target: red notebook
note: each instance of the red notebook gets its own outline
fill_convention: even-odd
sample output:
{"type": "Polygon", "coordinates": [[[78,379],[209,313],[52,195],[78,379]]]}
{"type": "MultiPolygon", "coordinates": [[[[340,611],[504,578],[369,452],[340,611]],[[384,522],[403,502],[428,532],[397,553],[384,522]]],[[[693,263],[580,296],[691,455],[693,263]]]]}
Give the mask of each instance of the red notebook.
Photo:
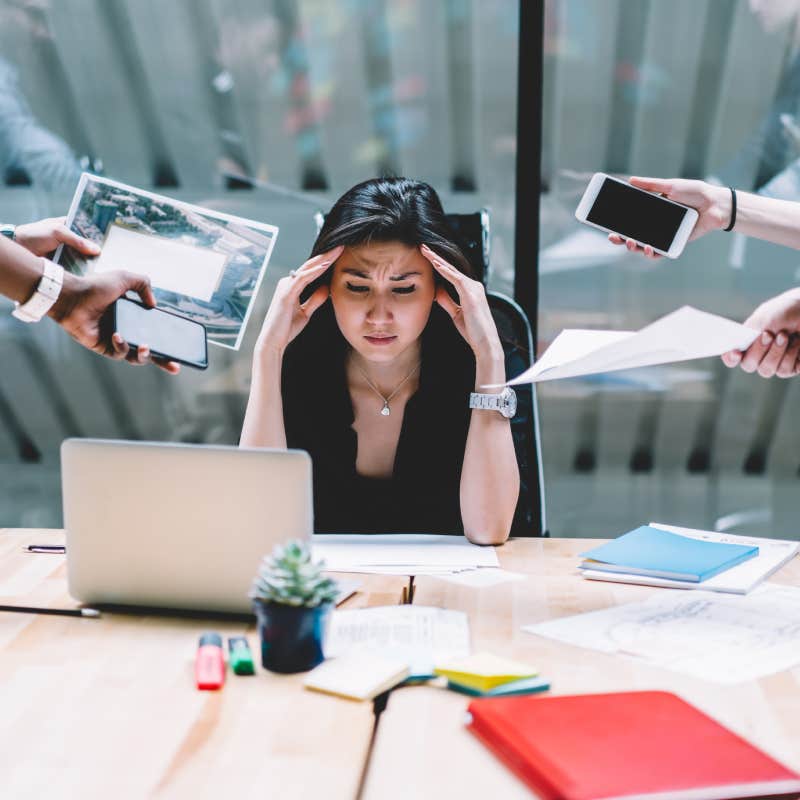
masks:
{"type": "Polygon", "coordinates": [[[480,699],[469,704],[470,730],[544,799],[556,800],[730,800],[734,798],[800,797],[800,776],[675,695],[657,691],[543,697],[519,697],[480,699]]]}

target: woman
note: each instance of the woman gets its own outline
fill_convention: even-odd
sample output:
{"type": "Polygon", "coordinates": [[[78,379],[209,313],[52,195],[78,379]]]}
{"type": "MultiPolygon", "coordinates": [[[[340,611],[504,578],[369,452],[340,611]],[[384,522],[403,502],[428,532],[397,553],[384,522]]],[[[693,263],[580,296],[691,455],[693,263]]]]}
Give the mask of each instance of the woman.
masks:
{"type": "MultiPolygon", "coordinates": [[[[462,533],[478,544],[500,544],[508,537],[518,500],[520,478],[509,419],[496,410],[470,409],[470,392],[497,394],[506,377],[504,352],[481,284],[472,279],[468,262],[453,240],[437,195],[428,184],[400,178],[370,180],[354,187],[338,200],[328,215],[307,263],[278,283],[255,349],[251,390],[241,440],[242,447],[302,448],[311,454],[314,467],[315,527],[316,532],[399,532],[462,533]]],[[[502,398],[510,403],[510,390],[502,398]]]]}

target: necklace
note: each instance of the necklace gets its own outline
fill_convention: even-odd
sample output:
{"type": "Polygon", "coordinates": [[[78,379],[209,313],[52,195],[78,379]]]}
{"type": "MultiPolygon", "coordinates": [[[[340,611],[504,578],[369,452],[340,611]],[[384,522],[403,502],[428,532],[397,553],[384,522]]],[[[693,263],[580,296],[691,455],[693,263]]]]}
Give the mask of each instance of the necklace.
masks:
{"type": "Polygon", "coordinates": [[[400,389],[416,372],[419,368],[421,363],[419,361],[409,374],[404,378],[388,396],[384,396],[371,381],[363,369],[357,363],[353,362],[356,368],[364,378],[369,387],[380,397],[383,402],[383,406],[380,411],[381,415],[386,416],[390,415],[389,401],[395,396],[400,389]]]}

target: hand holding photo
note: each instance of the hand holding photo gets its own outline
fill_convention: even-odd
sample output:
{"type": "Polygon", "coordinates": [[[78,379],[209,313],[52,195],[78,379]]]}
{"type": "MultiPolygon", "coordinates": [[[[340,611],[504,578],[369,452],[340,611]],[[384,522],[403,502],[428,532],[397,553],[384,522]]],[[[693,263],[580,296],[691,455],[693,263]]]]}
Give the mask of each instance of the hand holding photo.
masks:
{"type": "Polygon", "coordinates": [[[150,279],[158,308],[205,325],[209,342],[238,350],[278,233],[277,227],[188,204],[107,179],[84,173],[81,178],[66,221],[70,230],[100,247],[100,254],[95,259],[62,244],[54,259],[67,270],[76,274],[99,273],[120,269],[146,275],[150,279]]]}

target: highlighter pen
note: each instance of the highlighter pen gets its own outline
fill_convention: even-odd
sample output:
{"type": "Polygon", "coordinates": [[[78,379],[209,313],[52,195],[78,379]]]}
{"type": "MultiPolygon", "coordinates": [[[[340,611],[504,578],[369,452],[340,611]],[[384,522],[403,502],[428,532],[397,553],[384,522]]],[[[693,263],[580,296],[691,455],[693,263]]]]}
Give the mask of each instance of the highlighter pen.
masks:
{"type": "Polygon", "coordinates": [[[255,670],[252,653],[247,638],[243,636],[228,637],[229,659],[232,670],[236,675],[255,675],[255,670]]]}
{"type": "Polygon", "coordinates": [[[225,661],[222,647],[223,643],[222,638],[218,633],[210,632],[201,635],[195,661],[195,675],[197,688],[201,690],[213,690],[220,689],[224,683],[225,677],[225,661]]]}

